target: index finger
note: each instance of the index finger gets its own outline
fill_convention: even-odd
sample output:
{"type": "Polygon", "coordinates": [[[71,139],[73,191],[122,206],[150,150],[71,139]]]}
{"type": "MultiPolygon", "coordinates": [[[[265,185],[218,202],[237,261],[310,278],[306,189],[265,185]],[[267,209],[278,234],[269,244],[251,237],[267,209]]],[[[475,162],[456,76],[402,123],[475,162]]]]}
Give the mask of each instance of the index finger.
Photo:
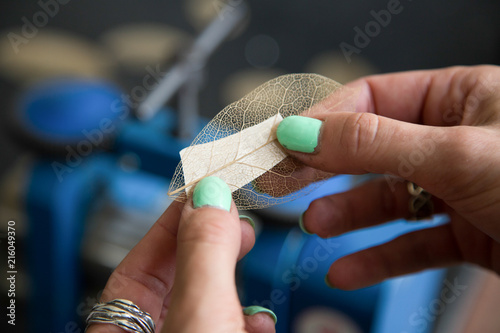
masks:
{"type": "Polygon", "coordinates": [[[372,113],[394,119],[412,123],[440,126],[447,126],[461,124],[468,107],[472,107],[494,96],[495,87],[500,79],[500,69],[496,66],[477,66],[473,67],[451,67],[446,69],[413,71],[370,76],[351,82],[347,86],[361,88],[356,111],[372,113]]]}
{"type": "MultiPolygon", "coordinates": [[[[164,315],[166,296],[170,293],[174,279],[175,269],[175,254],[177,243],[177,231],[183,204],[179,202],[174,201],[167,209],[144,237],[128,254],[111,275],[101,296],[101,302],[107,302],[117,298],[126,299],[131,301],[144,311],[148,312],[156,324],[164,315]]],[[[107,324],[93,324],[88,329],[88,333],[107,332],[124,332],[119,327],[107,324]]]]}

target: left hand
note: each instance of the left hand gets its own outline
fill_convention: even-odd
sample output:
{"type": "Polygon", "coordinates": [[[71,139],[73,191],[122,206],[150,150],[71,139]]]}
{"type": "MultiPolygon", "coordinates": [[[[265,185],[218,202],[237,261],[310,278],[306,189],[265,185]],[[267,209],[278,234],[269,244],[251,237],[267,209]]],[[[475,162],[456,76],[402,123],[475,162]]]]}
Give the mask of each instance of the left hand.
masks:
{"type": "MultiPolygon", "coordinates": [[[[248,316],[244,315],[237,294],[235,280],[235,268],[237,260],[250,251],[256,241],[253,227],[245,221],[240,221],[235,204],[231,201],[230,211],[208,205],[195,208],[191,199],[185,204],[173,202],[147,234],[130,252],[111,275],[102,294],[101,301],[106,302],[119,298],[130,300],[151,315],[159,332],[275,332],[274,322],[271,316],[263,312],[248,316]]],[[[88,328],[87,333],[124,332],[120,327],[108,324],[93,324],[88,328]]]]}

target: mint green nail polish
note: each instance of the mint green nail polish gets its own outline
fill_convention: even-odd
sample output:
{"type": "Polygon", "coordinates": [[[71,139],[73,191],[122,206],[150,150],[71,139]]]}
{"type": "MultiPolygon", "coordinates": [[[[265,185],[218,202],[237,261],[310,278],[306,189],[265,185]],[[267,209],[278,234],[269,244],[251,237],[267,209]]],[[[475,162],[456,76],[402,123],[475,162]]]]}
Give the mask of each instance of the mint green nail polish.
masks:
{"type": "Polygon", "coordinates": [[[278,126],[277,131],[277,138],[281,145],[290,150],[308,153],[313,153],[318,144],[318,138],[322,124],[322,121],[313,118],[298,116],[289,116],[282,121],[278,126]]]}
{"type": "Polygon", "coordinates": [[[306,229],[304,225],[303,220],[304,213],[302,213],[299,218],[299,225],[300,229],[306,234],[309,235],[313,235],[313,233],[311,233],[306,229]]]}
{"type": "Polygon", "coordinates": [[[255,229],[255,224],[254,220],[250,217],[245,215],[239,215],[240,220],[243,220],[252,226],[253,229],[255,229]]]}
{"type": "Polygon", "coordinates": [[[198,183],[195,187],[193,194],[193,204],[194,208],[199,208],[204,206],[208,206],[220,208],[225,210],[230,211],[231,205],[231,198],[232,200],[231,192],[227,184],[219,178],[214,176],[210,176],[212,177],[207,177],[198,182],[198,183]]]}
{"type": "Polygon", "coordinates": [[[329,288],[334,289],[338,289],[329,281],[328,276],[327,274],[325,277],[325,283],[329,288]]]}
{"type": "Polygon", "coordinates": [[[274,312],[266,308],[259,306],[248,306],[250,307],[245,307],[243,310],[244,315],[248,315],[249,316],[259,313],[265,313],[269,315],[274,321],[275,325],[277,322],[277,317],[274,312]]]}

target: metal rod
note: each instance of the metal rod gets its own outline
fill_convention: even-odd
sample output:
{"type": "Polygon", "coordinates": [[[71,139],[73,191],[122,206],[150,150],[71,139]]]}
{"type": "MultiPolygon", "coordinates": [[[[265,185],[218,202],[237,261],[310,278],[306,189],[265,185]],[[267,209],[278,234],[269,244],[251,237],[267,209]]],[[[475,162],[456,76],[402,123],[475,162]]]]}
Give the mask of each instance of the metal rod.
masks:
{"type": "Polygon", "coordinates": [[[144,100],[139,106],[137,112],[138,119],[147,120],[154,116],[158,111],[182,86],[188,82],[190,77],[196,72],[200,71],[204,66],[208,58],[241,21],[245,16],[248,9],[243,0],[239,4],[235,5],[228,4],[220,11],[218,16],[210,24],[198,37],[193,43],[183,60],[172,67],[159,84],[144,100]]]}

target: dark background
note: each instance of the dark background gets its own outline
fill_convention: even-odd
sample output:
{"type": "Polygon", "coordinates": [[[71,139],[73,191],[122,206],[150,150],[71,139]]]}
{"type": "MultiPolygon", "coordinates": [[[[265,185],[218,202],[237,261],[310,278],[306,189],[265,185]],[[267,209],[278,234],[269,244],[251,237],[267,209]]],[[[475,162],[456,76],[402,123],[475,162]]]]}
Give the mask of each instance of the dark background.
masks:
{"type": "MultiPolygon", "coordinates": [[[[487,63],[498,64],[500,59],[500,2],[484,0],[474,1],[459,0],[447,1],[417,0],[401,0],[402,12],[392,16],[390,24],[382,29],[359,54],[353,54],[351,65],[346,61],[340,64],[344,71],[348,71],[359,61],[363,60],[371,65],[375,72],[381,73],[406,70],[487,63]]],[[[369,11],[386,9],[389,1],[381,0],[328,0],[316,1],[294,0],[254,0],[250,2],[251,14],[249,24],[242,34],[222,45],[210,60],[200,101],[202,113],[210,117],[219,111],[225,104],[220,95],[221,85],[229,75],[242,69],[256,67],[245,58],[245,46],[256,35],[267,35],[275,40],[279,49],[279,55],[272,67],[284,72],[304,72],[308,63],[317,54],[327,51],[340,52],[339,43],[344,42],[354,45],[355,25],[363,29],[367,23],[374,20],[369,11]]],[[[72,0],[61,6],[58,12],[43,29],[63,29],[97,42],[101,34],[114,27],[129,23],[157,22],[181,29],[194,36],[199,32],[191,23],[186,12],[185,1],[176,0],[164,1],[72,0]]],[[[9,31],[19,33],[23,16],[31,21],[34,14],[42,9],[37,1],[3,1],[0,12],[0,28],[4,42],[9,31]]],[[[0,118],[5,124],[5,114],[12,111],[12,100],[24,87],[0,74],[2,84],[0,92],[0,118]]],[[[0,173],[4,172],[22,149],[10,143],[4,129],[0,135],[0,173]]],[[[261,50],[248,51],[258,55],[267,50],[263,44],[261,50]]],[[[224,2],[218,0],[213,2],[214,9],[224,2]]]]}

